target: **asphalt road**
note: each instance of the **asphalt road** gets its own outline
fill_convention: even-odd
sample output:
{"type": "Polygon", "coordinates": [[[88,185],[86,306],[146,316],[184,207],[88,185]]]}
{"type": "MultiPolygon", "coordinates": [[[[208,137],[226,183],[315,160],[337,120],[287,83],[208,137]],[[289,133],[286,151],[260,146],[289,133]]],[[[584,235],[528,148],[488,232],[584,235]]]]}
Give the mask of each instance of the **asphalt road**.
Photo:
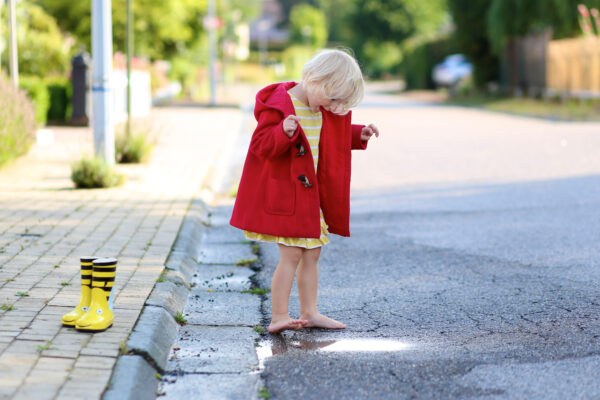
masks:
{"type": "MultiPolygon", "coordinates": [[[[349,325],[345,331],[304,330],[269,337],[261,352],[266,354],[262,378],[272,399],[474,399],[600,399],[600,124],[563,123],[503,115],[476,110],[414,103],[394,96],[370,95],[354,114],[354,121],[377,123],[383,135],[365,152],[354,152],[351,238],[331,237],[332,243],[324,249],[320,265],[319,310],[349,325]]],[[[274,245],[261,245],[262,270],[257,279],[267,288],[279,255],[274,245]]],[[[290,310],[293,316],[298,316],[298,296],[293,291],[290,310]]],[[[263,316],[270,316],[269,300],[263,303],[263,316]]]]}

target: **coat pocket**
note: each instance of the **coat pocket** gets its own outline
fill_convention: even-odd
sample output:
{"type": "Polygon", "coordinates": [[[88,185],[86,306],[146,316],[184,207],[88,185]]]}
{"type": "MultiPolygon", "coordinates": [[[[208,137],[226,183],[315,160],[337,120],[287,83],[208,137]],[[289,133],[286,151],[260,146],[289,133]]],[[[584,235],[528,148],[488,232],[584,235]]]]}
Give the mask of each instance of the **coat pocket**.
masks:
{"type": "Polygon", "coordinates": [[[295,185],[287,179],[277,179],[269,178],[265,193],[264,209],[266,213],[277,215],[293,215],[295,211],[295,185]]]}

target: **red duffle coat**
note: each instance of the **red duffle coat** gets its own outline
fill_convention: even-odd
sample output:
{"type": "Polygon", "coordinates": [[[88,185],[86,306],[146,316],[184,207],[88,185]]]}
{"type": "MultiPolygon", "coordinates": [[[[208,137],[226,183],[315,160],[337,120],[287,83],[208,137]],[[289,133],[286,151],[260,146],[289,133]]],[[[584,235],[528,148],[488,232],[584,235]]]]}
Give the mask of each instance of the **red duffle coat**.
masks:
{"type": "Polygon", "coordinates": [[[287,91],[298,83],[292,82],[271,84],[257,93],[254,112],[258,124],[253,134],[246,159],[230,223],[235,227],[253,232],[286,237],[319,238],[321,233],[320,224],[320,209],[322,209],[329,232],[344,236],[350,236],[349,224],[350,202],[351,149],[366,149],[368,143],[361,140],[360,136],[363,125],[351,125],[351,112],[345,115],[337,115],[322,109],[322,126],[319,147],[318,173],[315,173],[313,158],[307,138],[300,125],[291,138],[283,132],[283,120],[290,114],[295,115],[294,107],[287,91]],[[307,178],[309,185],[303,183],[302,175],[307,178]],[[307,151],[303,154],[300,150],[300,145],[307,151]]]}

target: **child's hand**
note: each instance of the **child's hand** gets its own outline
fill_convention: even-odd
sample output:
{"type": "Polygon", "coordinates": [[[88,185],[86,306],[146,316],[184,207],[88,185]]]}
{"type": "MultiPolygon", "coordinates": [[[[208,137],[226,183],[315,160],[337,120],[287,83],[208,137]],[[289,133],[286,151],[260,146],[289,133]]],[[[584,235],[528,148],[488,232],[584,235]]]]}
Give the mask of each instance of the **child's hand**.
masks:
{"type": "Polygon", "coordinates": [[[294,115],[288,115],[283,122],[283,128],[284,132],[287,136],[291,138],[294,134],[297,128],[300,121],[300,118],[294,115]]]}
{"type": "Polygon", "coordinates": [[[362,128],[361,135],[361,140],[364,141],[368,141],[374,134],[377,138],[379,136],[379,132],[378,128],[374,125],[373,124],[369,124],[369,125],[362,128]]]}

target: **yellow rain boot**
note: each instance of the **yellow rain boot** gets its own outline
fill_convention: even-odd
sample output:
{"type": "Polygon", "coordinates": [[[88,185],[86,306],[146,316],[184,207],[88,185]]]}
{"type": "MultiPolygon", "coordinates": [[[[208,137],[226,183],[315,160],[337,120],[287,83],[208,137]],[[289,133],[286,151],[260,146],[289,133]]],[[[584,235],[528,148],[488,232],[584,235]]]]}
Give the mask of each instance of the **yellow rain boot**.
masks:
{"type": "Polygon", "coordinates": [[[91,332],[101,332],[111,327],[114,319],[114,315],[112,309],[112,289],[115,280],[117,259],[113,258],[101,258],[93,261],[92,289],[91,290],[91,301],[88,312],[82,317],[78,319],[75,326],[77,330],[91,332]]]}
{"type": "Polygon", "coordinates": [[[93,262],[97,257],[80,257],[81,273],[81,295],[79,303],[74,310],[62,316],[62,322],[64,326],[74,327],[77,320],[83,316],[88,310],[91,299],[91,280],[92,276],[93,262]]]}

